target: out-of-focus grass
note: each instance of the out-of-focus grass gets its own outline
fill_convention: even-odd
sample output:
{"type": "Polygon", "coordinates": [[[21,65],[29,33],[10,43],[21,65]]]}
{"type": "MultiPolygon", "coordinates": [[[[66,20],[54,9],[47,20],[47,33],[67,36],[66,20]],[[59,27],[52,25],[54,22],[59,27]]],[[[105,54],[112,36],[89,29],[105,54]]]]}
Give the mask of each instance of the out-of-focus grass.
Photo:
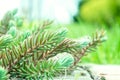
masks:
{"type": "Polygon", "coordinates": [[[88,24],[73,24],[69,25],[66,25],[69,27],[67,27],[69,32],[68,33],[68,37],[71,38],[79,38],[83,36],[90,35],[96,31],[96,30],[100,30],[100,28],[104,28],[102,29],[106,30],[106,34],[108,39],[107,40],[107,41],[102,44],[104,45],[99,46],[97,50],[91,54],[89,54],[85,57],[82,60],[82,62],[86,63],[90,62],[91,63],[106,64],[120,64],[120,26],[118,25],[114,25],[110,28],[108,28],[105,26],[100,26],[102,27],[95,26],[88,24]]]}

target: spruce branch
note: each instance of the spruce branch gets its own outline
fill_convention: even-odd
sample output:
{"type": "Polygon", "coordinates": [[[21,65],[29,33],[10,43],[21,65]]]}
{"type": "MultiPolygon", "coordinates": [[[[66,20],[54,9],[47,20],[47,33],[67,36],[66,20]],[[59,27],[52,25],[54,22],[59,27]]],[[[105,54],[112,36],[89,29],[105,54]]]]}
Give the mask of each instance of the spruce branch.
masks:
{"type": "Polygon", "coordinates": [[[105,35],[104,37],[105,33],[103,30],[101,32],[97,32],[93,35],[93,39],[84,47],[79,51],[76,53],[80,55],[76,55],[80,57],[76,57],[76,61],[74,62],[74,66],[78,63],[81,58],[87,54],[85,54],[86,52],[95,51],[94,49],[101,43],[106,40],[105,35]]]}
{"type": "Polygon", "coordinates": [[[0,65],[0,80],[7,80],[8,79],[7,70],[6,70],[2,67],[0,65]]]}
{"type": "Polygon", "coordinates": [[[62,72],[62,69],[68,69],[73,67],[76,66],[79,61],[82,57],[86,55],[85,53],[87,52],[94,51],[94,50],[98,45],[104,41],[104,32],[102,31],[99,33],[94,34],[92,40],[90,38],[89,41],[84,40],[84,42],[78,42],[74,40],[66,38],[66,35],[67,31],[64,27],[64,29],[52,30],[48,28],[50,27],[49,25],[53,22],[51,21],[47,21],[33,30],[25,30],[25,32],[20,30],[18,30],[17,25],[18,24],[15,17],[16,11],[15,12],[13,11],[14,12],[10,12],[1,20],[0,31],[0,66],[1,66],[8,70],[8,74],[10,74],[10,78],[13,77],[19,78],[22,79],[45,79],[43,78],[47,79],[51,78],[51,80],[53,76],[60,72],[62,72]],[[60,53],[62,57],[61,58],[63,59],[56,60],[51,59],[58,56],[60,56],[60,53]],[[64,55],[63,53],[68,53],[64,55]],[[72,66],[72,67],[69,66],[73,65],[72,66]],[[5,21],[6,19],[6,23],[5,21]]]}
{"type": "MultiPolygon", "coordinates": [[[[12,66],[10,65],[15,65],[19,63],[20,60],[24,59],[29,56],[30,58],[34,53],[34,51],[40,51],[38,50],[42,51],[49,50],[54,47],[57,43],[61,42],[64,38],[64,34],[67,33],[63,31],[61,32],[54,32],[56,33],[50,32],[45,32],[47,31],[40,33],[38,32],[36,35],[34,34],[27,38],[24,42],[17,46],[14,46],[14,44],[11,48],[7,48],[2,55],[3,59],[2,58],[3,64],[8,70],[12,69],[12,66]],[[53,43],[54,40],[54,44],[50,44],[53,43]]],[[[44,55],[46,55],[45,53],[44,55]]]]}
{"type": "Polygon", "coordinates": [[[0,50],[1,50],[8,47],[12,41],[13,39],[14,38],[10,35],[3,35],[5,36],[1,36],[0,39],[0,50]]]}
{"type": "Polygon", "coordinates": [[[37,29],[33,30],[33,33],[36,34],[36,33],[44,31],[47,27],[48,29],[48,25],[52,24],[54,22],[52,21],[46,20],[48,21],[44,21],[42,25],[40,23],[37,29]]]}
{"type": "Polygon", "coordinates": [[[51,79],[49,78],[53,79],[53,76],[59,73],[60,73],[60,72],[63,68],[63,66],[62,68],[58,62],[54,62],[50,60],[51,61],[42,60],[44,61],[38,61],[35,66],[33,61],[32,63],[29,59],[29,61],[26,66],[26,63],[24,63],[20,66],[17,66],[12,69],[12,71],[10,71],[11,76],[17,75],[15,77],[23,79],[36,79],[34,80],[43,79],[51,79]]]}
{"type": "Polygon", "coordinates": [[[16,9],[12,11],[9,11],[5,14],[3,18],[0,22],[1,22],[0,29],[0,36],[6,34],[8,30],[9,30],[11,26],[15,26],[16,25],[14,21],[16,17],[15,16],[17,12],[17,9],[16,9]]]}

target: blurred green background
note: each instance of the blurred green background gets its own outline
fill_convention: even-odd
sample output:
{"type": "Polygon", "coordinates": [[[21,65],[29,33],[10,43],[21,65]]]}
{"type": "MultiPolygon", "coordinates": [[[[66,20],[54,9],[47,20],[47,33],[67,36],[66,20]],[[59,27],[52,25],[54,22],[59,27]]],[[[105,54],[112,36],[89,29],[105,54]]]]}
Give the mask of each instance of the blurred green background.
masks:
{"type": "MultiPolygon", "coordinates": [[[[7,4],[9,0],[3,0],[5,1],[0,0],[1,4],[4,4],[2,7],[0,7],[1,11],[0,13],[6,12],[4,11],[6,10],[10,10],[13,8],[18,8],[20,15],[21,15],[28,20],[26,20],[23,23],[23,29],[28,28],[30,28],[33,24],[38,23],[45,20],[54,20],[55,24],[52,25],[56,27],[56,23],[59,26],[64,26],[68,28],[68,32],[67,37],[75,39],[79,39],[81,37],[88,35],[93,35],[91,34],[97,31],[95,30],[99,30],[103,29],[106,31],[107,41],[101,45],[100,45],[96,51],[97,52],[90,53],[81,60],[81,62],[86,63],[106,64],[120,64],[120,0],[11,0],[12,2],[13,3],[9,3],[8,7],[14,4],[15,4],[14,7],[10,8],[7,8],[4,5],[7,5],[6,2],[7,4]]],[[[1,19],[1,15],[0,17],[1,19]]]]}
{"type": "Polygon", "coordinates": [[[106,42],[98,48],[95,53],[90,54],[83,58],[82,62],[87,63],[85,62],[89,63],[90,62],[100,64],[120,64],[120,0],[82,0],[79,5],[79,10],[77,14],[74,18],[77,23],[75,23],[71,25],[68,26],[71,26],[67,28],[69,29],[68,37],[73,38],[79,38],[81,36],[87,35],[94,32],[94,31],[102,29],[106,30],[106,34],[108,38],[106,42]]]}

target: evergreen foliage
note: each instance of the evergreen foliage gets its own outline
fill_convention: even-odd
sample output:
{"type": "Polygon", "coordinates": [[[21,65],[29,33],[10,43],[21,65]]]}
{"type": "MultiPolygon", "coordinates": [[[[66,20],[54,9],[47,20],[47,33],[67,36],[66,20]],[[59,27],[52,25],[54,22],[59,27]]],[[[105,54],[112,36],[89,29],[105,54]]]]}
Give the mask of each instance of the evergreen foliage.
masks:
{"type": "MultiPolygon", "coordinates": [[[[53,79],[53,77],[60,74],[65,69],[69,69],[75,67],[82,57],[86,55],[85,53],[90,51],[94,51],[97,45],[102,42],[104,41],[104,31],[102,31],[99,33],[94,34],[90,39],[89,37],[89,41],[83,40],[85,41],[78,41],[66,38],[66,36],[67,30],[62,28],[62,29],[51,30],[49,25],[53,22],[51,21],[47,21],[42,24],[42,25],[37,27],[37,29],[28,31],[26,30],[25,32],[20,30],[18,27],[19,27],[18,24],[19,19],[22,20],[21,17],[16,16],[17,11],[15,10],[7,13],[1,21],[0,28],[0,66],[4,68],[6,69],[1,71],[2,68],[0,70],[0,74],[2,73],[4,74],[0,76],[0,79],[2,80],[7,78],[7,75],[11,75],[9,77],[9,79],[14,78],[25,79],[30,80],[34,80],[53,79]],[[57,56],[59,57],[56,59],[52,59],[57,56]],[[62,60],[59,56],[62,56],[63,58],[62,60]],[[63,54],[63,53],[67,53],[68,54],[63,54]],[[62,55],[57,55],[60,54],[62,55]]],[[[23,23],[19,24],[19,25],[23,25],[21,24],[23,23]]]]}
{"type": "Polygon", "coordinates": [[[4,68],[0,67],[0,80],[7,80],[7,72],[4,68]]]}

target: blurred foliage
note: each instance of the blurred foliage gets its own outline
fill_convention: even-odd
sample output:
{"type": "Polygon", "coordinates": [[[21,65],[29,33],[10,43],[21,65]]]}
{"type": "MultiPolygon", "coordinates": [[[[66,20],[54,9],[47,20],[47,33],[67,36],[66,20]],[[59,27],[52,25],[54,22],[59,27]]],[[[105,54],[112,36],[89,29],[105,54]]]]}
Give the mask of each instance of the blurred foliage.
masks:
{"type": "Polygon", "coordinates": [[[7,34],[11,34],[14,38],[17,34],[16,35],[17,32],[16,28],[18,28],[22,27],[23,23],[23,21],[22,17],[17,14],[18,10],[16,9],[12,11],[8,11],[3,17],[1,21],[0,19],[0,36],[1,36],[7,33],[7,34]]]}
{"type": "Polygon", "coordinates": [[[120,0],[82,0],[82,2],[80,2],[79,11],[77,16],[75,16],[79,19],[89,23],[106,24],[109,26],[111,26],[111,24],[117,21],[120,23],[120,0]]]}

